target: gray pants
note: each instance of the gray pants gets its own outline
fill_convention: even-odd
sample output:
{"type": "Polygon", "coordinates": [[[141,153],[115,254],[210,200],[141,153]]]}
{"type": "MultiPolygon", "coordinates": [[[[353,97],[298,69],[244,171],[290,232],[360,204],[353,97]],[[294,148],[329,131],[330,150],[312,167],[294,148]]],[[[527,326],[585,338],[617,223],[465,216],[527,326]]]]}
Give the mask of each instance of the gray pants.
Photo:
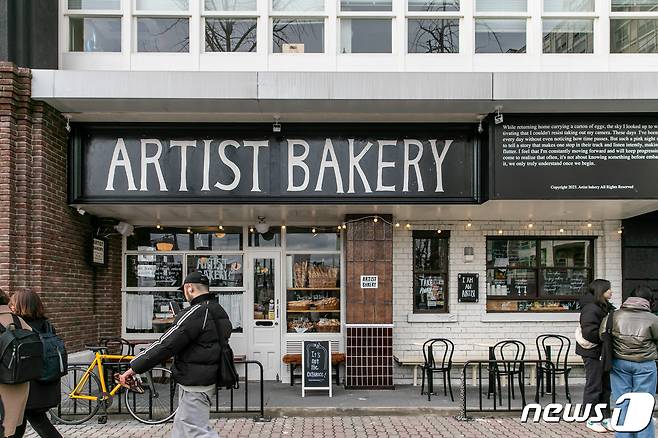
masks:
{"type": "Polygon", "coordinates": [[[174,421],[171,438],[219,438],[218,433],[213,430],[209,424],[209,417],[211,402],[211,397],[215,392],[194,392],[186,391],[179,386],[180,395],[178,408],[174,418],[174,421]]]}

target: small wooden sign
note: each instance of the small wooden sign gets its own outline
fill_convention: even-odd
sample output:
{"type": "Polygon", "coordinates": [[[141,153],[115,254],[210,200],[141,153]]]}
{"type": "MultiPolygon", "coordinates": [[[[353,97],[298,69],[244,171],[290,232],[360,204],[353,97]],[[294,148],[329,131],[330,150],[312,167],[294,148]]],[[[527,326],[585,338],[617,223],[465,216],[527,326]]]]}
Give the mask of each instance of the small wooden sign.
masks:
{"type": "Polygon", "coordinates": [[[458,302],[479,302],[479,274],[475,273],[459,273],[458,276],[458,302]]]}
{"type": "Polygon", "coordinates": [[[330,341],[303,341],[302,358],[302,397],[304,397],[306,391],[313,390],[325,390],[329,391],[329,397],[332,397],[332,380],[331,345],[330,341]]]}
{"type": "Polygon", "coordinates": [[[103,238],[95,237],[92,238],[91,253],[91,264],[94,266],[104,267],[107,266],[107,252],[108,254],[107,240],[103,238]]]}

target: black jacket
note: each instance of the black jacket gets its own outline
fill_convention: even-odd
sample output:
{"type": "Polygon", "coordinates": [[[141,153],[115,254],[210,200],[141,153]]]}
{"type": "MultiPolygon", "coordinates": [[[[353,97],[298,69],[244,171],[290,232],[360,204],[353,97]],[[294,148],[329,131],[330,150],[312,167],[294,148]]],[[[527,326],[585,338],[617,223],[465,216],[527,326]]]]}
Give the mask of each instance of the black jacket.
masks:
{"type": "MultiPolygon", "coordinates": [[[[44,412],[49,409],[56,406],[60,403],[60,378],[54,381],[47,383],[41,383],[37,381],[31,381],[26,409],[28,411],[40,411],[44,412]]],[[[25,318],[25,320],[36,333],[46,333],[48,330],[47,325],[47,319],[36,319],[32,320],[25,318]]],[[[52,329],[55,332],[54,326],[52,329]]]]}
{"type": "Polygon", "coordinates": [[[220,351],[219,338],[214,320],[216,317],[220,331],[219,335],[228,341],[232,330],[232,325],[226,312],[213,296],[206,294],[193,299],[190,306],[179,313],[174,320],[174,325],[161,336],[159,340],[149,346],[131,361],[131,368],[138,373],[143,373],[165,361],[173,356],[172,374],[177,383],[189,386],[205,386],[215,384],[217,374],[220,351]]]}
{"type": "Polygon", "coordinates": [[[615,308],[609,303],[605,306],[595,302],[593,294],[588,292],[581,297],[580,302],[581,307],[580,316],[580,324],[583,338],[599,345],[591,349],[585,349],[576,342],[576,354],[585,357],[599,359],[601,355],[601,340],[599,336],[599,328],[602,320],[607,315],[609,311],[615,308]]]}

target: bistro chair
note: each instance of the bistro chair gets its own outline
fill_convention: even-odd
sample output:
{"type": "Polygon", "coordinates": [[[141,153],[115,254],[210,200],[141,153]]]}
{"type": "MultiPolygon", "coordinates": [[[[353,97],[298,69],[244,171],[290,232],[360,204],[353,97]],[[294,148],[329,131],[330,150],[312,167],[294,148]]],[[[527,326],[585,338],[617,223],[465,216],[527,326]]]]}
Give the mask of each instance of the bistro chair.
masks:
{"type": "Polygon", "coordinates": [[[502,406],[501,376],[507,377],[508,383],[511,393],[511,399],[515,398],[514,382],[515,376],[518,380],[519,388],[522,400],[522,405],[525,406],[524,371],[523,363],[513,361],[523,361],[525,358],[526,347],[523,342],[516,340],[503,340],[494,345],[493,350],[493,357],[495,362],[491,365],[496,384],[496,388],[493,392],[495,397],[498,391],[499,402],[502,406]]]}
{"type": "Polygon", "coordinates": [[[546,334],[536,337],[536,343],[539,362],[537,367],[539,388],[543,397],[545,393],[545,388],[548,392],[555,391],[555,388],[550,388],[551,382],[555,382],[553,374],[558,375],[564,375],[565,383],[565,394],[569,404],[571,401],[568,378],[571,370],[568,366],[568,358],[571,346],[571,342],[569,338],[563,335],[551,334],[546,334]],[[550,367],[540,361],[547,361],[554,366],[550,367]],[[544,385],[544,375],[546,378],[546,389],[544,385]]]}
{"type": "Polygon", "coordinates": [[[451,399],[454,402],[454,398],[451,383],[451,379],[452,359],[454,351],[454,345],[452,341],[442,338],[434,338],[426,341],[423,345],[423,349],[424,363],[422,369],[422,374],[421,395],[424,394],[425,384],[425,378],[426,374],[428,383],[427,388],[428,401],[430,400],[434,389],[434,374],[440,371],[443,375],[443,379],[444,395],[447,396],[446,386],[449,390],[451,399]]]}
{"type": "Polygon", "coordinates": [[[124,338],[117,337],[115,338],[100,338],[100,345],[106,348],[104,353],[114,355],[132,355],[132,345],[124,338]]]}

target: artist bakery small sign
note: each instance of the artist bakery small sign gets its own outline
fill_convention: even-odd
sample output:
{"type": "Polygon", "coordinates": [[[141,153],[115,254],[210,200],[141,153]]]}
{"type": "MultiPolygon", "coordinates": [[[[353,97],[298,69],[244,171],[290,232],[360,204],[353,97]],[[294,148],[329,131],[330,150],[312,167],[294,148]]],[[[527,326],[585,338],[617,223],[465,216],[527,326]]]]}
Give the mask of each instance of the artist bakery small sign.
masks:
{"type": "Polygon", "coordinates": [[[374,289],[378,288],[378,276],[376,275],[362,275],[361,278],[361,288],[364,289],[374,289]]]}

